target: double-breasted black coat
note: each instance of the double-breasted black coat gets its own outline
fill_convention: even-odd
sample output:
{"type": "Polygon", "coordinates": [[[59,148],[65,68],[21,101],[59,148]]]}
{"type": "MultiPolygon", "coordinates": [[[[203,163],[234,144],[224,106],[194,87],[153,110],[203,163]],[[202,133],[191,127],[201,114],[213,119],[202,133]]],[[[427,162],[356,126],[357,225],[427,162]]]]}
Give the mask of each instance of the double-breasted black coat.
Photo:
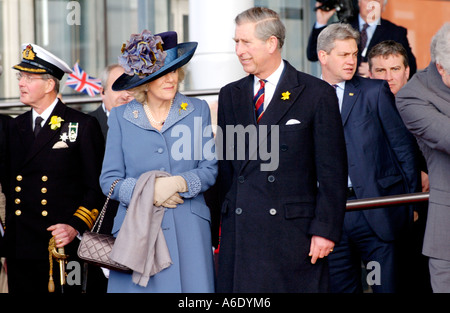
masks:
{"type": "Polygon", "coordinates": [[[222,211],[218,277],[218,292],[327,292],[328,276],[326,259],[320,259],[314,266],[308,256],[312,235],[318,235],[338,243],[340,238],[346,201],[347,179],[347,158],[342,123],[336,93],[330,85],[314,77],[297,71],[287,61],[270,104],[257,126],[253,104],[253,74],[222,88],[219,95],[218,124],[223,134],[223,140],[218,136],[219,169],[219,188],[223,202],[222,211]],[[227,125],[255,126],[259,137],[265,134],[261,125],[278,127],[279,136],[267,135],[267,141],[258,141],[254,135],[245,136],[245,160],[236,155],[227,157],[227,151],[239,150],[237,136],[226,131],[227,125]],[[278,167],[269,171],[263,171],[260,165],[270,163],[261,151],[279,151],[278,167]],[[256,141],[260,151],[253,153],[251,147],[256,141]]]}
{"type": "MultiPolygon", "coordinates": [[[[6,234],[7,257],[19,259],[39,259],[44,260],[49,258],[48,245],[52,233],[46,230],[49,226],[60,223],[72,225],[81,235],[88,227],[87,223],[74,214],[80,206],[90,211],[94,209],[101,210],[103,197],[99,184],[99,180],[104,152],[104,141],[100,127],[95,118],[71,108],[59,101],[50,116],[57,116],[64,120],[57,129],[51,129],[48,120],[35,139],[32,128],[32,114],[31,110],[11,120],[8,135],[8,144],[7,165],[8,179],[7,183],[6,234]]],[[[79,240],[76,239],[66,247],[66,253],[75,257],[79,240]]]]}

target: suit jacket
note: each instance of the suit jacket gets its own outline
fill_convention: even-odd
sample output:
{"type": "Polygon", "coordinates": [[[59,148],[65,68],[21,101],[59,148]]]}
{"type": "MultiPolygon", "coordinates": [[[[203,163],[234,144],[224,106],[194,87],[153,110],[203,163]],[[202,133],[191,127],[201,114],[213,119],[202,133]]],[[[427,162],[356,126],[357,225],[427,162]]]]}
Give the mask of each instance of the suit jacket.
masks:
{"type": "Polygon", "coordinates": [[[102,133],[106,141],[107,134],[108,130],[108,118],[101,104],[100,106],[98,106],[96,110],[93,111],[88,113],[90,115],[96,118],[100,125],[102,133]]]}
{"type": "Polygon", "coordinates": [[[312,235],[322,236],[336,242],[340,239],[346,200],[347,170],[345,144],[337,99],[334,89],[326,83],[314,77],[297,71],[285,60],[285,69],[276,88],[273,98],[257,127],[252,99],[254,75],[250,75],[222,88],[219,95],[218,124],[224,133],[222,144],[225,155],[223,161],[219,151],[219,188],[222,200],[222,222],[219,258],[218,292],[312,292],[327,291],[327,276],[324,272],[325,258],[312,267],[308,256],[312,235]],[[239,158],[239,141],[233,142],[236,136],[226,131],[227,125],[248,128],[250,136],[245,139],[245,158],[239,158]],[[278,167],[269,171],[261,171],[261,165],[265,163],[262,151],[279,151],[278,167]],[[269,134],[261,126],[275,126],[269,134]],[[284,92],[290,93],[286,100],[281,99],[284,92]],[[228,151],[235,151],[234,157],[226,156],[228,151]],[[258,142],[257,153],[250,147],[258,142]],[[278,128],[279,135],[272,136],[278,128]],[[286,125],[295,120],[296,124],[286,125]]]}
{"type": "Polygon", "coordinates": [[[427,162],[430,185],[430,195],[427,222],[424,239],[423,254],[435,258],[450,260],[450,243],[448,239],[449,235],[450,215],[450,178],[448,174],[450,169],[450,88],[444,84],[435,64],[431,62],[425,70],[416,74],[396,95],[396,102],[400,113],[407,127],[415,136],[427,162]]]}
{"type": "MultiPolygon", "coordinates": [[[[102,194],[99,183],[99,179],[104,151],[104,142],[98,122],[92,117],[68,107],[59,101],[50,116],[59,116],[64,120],[59,129],[52,130],[47,120],[38,136],[34,138],[32,127],[32,114],[31,110],[11,120],[8,142],[9,148],[7,159],[8,174],[8,186],[5,190],[7,197],[6,222],[7,228],[5,236],[7,248],[7,256],[14,258],[29,259],[48,259],[48,244],[52,234],[46,230],[49,226],[59,223],[63,223],[71,225],[81,234],[88,228],[87,224],[81,219],[73,215],[81,205],[89,210],[95,209],[101,210],[102,202],[102,194]],[[78,126],[77,135],[68,139],[70,122],[78,126]],[[58,146],[67,146],[62,148],[57,149],[58,146]]],[[[66,253],[76,257],[76,250],[79,241],[76,239],[66,247],[66,253]]]]}
{"type": "MultiPolygon", "coordinates": [[[[393,40],[403,45],[407,53],[410,70],[410,76],[411,78],[417,69],[416,59],[412,52],[407,36],[407,30],[403,27],[396,25],[389,21],[384,19],[380,19],[380,25],[377,25],[376,29],[368,45],[367,53],[377,44],[386,40],[393,40]]],[[[317,39],[320,33],[325,27],[319,28],[314,28],[313,28],[308,41],[307,52],[307,58],[311,61],[318,61],[317,48],[317,39]]],[[[355,29],[359,31],[359,20],[357,16],[350,21],[350,25],[355,29]]],[[[358,65],[361,63],[362,59],[361,55],[362,51],[358,51],[358,65]]]]}
{"type": "MultiPolygon", "coordinates": [[[[395,101],[387,83],[381,80],[368,79],[356,76],[351,80],[346,82],[342,110],[342,118],[347,146],[347,150],[350,178],[358,199],[417,192],[419,175],[417,159],[417,151],[413,136],[406,128],[395,106],[395,101]]],[[[397,236],[411,221],[411,211],[408,205],[404,207],[372,209],[363,211],[371,228],[384,241],[394,240],[397,236]]]]}
{"type": "MultiPolygon", "coordinates": [[[[5,185],[4,181],[5,177],[5,166],[4,161],[5,163],[6,147],[6,129],[8,121],[11,117],[7,115],[0,115],[0,198],[4,200],[3,187],[1,187],[5,185]]],[[[0,256],[4,255],[3,254],[3,238],[4,237],[0,236],[0,256]]],[[[0,199],[0,210],[4,214],[6,204],[0,199]]],[[[4,221],[3,214],[1,216],[1,223],[0,227],[3,227],[4,221]]]]}
{"type": "Polygon", "coordinates": [[[7,126],[11,117],[7,115],[0,115],[0,183],[4,183],[5,175],[5,168],[6,148],[6,138],[7,126]]]}

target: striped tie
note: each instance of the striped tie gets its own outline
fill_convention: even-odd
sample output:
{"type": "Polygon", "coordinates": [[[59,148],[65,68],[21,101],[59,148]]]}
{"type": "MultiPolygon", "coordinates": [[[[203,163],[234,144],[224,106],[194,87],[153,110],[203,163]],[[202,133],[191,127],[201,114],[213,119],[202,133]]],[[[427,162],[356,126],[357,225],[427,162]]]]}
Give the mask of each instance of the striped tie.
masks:
{"type": "Polygon", "coordinates": [[[264,100],[265,86],[266,80],[260,80],[260,88],[256,94],[253,99],[253,102],[255,106],[255,109],[257,122],[258,124],[260,120],[263,115],[264,111],[264,100]]]}
{"type": "Polygon", "coordinates": [[[367,54],[367,50],[366,52],[364,51],[366,47],[368,39],[367,29],[369,25],[366,23],[365,23],[360,33],[360,45],[359,50],[363,57],[365,58],[367,54]]]}

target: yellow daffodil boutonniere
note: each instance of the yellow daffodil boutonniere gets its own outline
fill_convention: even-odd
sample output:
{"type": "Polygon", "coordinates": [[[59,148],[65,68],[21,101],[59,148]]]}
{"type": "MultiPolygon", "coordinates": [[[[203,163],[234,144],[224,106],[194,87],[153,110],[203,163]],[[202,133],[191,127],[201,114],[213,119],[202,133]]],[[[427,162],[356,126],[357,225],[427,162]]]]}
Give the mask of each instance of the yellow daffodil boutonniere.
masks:
{"type": "Polygon", "coordinates": [[[56,116],[52,116],[49,124],[52,130],[56,130],[61,127],[61,122],[65,121],[60,117],[56,116]]]}
{"type": "Polygon", "coordinates": [[[291,93],[289,91],[285,91],[287,92],[282,93],[282,95],[281,99],[284,100],[289,100],[289,97],[291,93]]]}
{"type": "Polygon", "coordinates": [[[180,106],[179,111],[179,113],[180,115],[182,110],[184,110],[185,112],[188,105],[187,103],[182,103],[180,106]]]}

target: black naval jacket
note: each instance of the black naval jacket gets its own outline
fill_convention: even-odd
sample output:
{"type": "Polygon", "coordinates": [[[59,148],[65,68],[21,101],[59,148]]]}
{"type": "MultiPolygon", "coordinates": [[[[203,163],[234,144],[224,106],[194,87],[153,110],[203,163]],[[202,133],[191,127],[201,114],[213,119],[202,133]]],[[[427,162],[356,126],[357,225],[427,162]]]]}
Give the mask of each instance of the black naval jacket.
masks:
{"type": "MultiPolygon", "coordinates": [[[[32,128],[32,114],[31,110],[10,121],[7,162],[8,177],[6,193],[7,197],[5,242],[6,241],[7,256],[20,259],[49,259],[48,244],[52,233],[46,230],[49,226],[60,223],[71,225],[81,234],[93,224],[88,212],[94,209],[101,210],[103,196],[99,184],[99,177],[101,170],[104,152],[104,141],[100,127],[95,118],[73,109],[58,101],[50,117],[55,116],[60,117],[64,120],[59,128],[53,130],[49,124],[50,118],[35,139],[32,128]]],[[[72,253],[76,253],[79,240],[75,238],[73,242],[67,246],[72,253]]]]}

